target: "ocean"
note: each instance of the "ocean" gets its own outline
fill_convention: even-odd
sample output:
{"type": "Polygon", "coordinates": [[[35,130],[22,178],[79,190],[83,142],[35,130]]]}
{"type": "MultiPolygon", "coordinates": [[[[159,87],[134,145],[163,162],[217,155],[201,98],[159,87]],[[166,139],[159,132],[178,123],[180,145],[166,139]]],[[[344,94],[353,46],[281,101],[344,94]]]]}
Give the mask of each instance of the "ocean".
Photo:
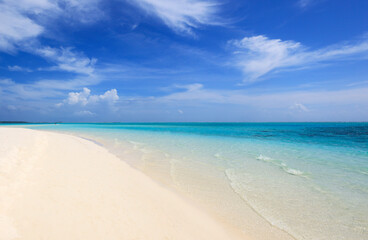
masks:
{"type": "Polygon", "coordinates": [[[244,232],[248,232],[260,222],[264,221],[289,234],[296,239],[368,239],[368,123],[90,123],[66,124],[21,124],[27,128],[66,132],[91,140],[105,147],[117,156],[161,184],[180,192],[207,208],[220,218],[244,232]],[[248,220],[251,213],[263,220],[248,220]]]}

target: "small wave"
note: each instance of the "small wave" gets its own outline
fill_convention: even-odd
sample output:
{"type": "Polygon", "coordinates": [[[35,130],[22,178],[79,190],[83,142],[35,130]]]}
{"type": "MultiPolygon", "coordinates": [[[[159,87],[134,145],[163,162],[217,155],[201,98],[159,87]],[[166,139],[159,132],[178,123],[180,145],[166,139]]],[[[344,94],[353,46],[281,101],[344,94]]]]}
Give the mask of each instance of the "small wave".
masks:
{"type": "Polygon", "coordinates": [[[261,160],[267,162],[277,161],[278,160],[273,160],[272,158],[265,156],[263,156],[262,154],[258,156],[257,159],[257,160],[261,160]]]}
{"type": "MultiPolygon", "coordinates": [[[[246,205],[250,207],[256,214],[267,222],[271,225],[290,235],[291,238],[296,239],[298,239],[294,236],[293,232],[287,224],[283,222],[280,218],[276,218],[272,217],[272,215],[266,213],[263,208],[247,197],[246,190],[247,183],[244,182],[244,179],[239,176],[239,171],[238,173],[236,169],[229,168],[225,170],[225,175],[227,178],[230,184],[231,189],[244,201],[246,205]]],[[[271,159],[267,157],[266,157],[264,158],[271,159]]]]}
{"type": "Polygon", "coordinates": [[[257,160],[258,160],[270,163],[277,166],[283,170],[285,172],[292,175],[299,176],[304,176],[305,178],[306,174],[304,172],[297,169],[290,168],[283,162],[281,160],[273,159],[269,157],[261,155],[260,154],[257,158],[257,160]]]}
{"type": "Polygon", "coordinates": [[[368,171],[362,170],[358,170],[359,173],[366,175],[368,175],[368,171]]]}
{"type": "Polygon", "coordinates": [[[288,173],[292,175],[300,176],[304,175],[304,172],[301,171],[296,169],[288,168],[287,167],[282,169],[284,170],[288,173]]]}

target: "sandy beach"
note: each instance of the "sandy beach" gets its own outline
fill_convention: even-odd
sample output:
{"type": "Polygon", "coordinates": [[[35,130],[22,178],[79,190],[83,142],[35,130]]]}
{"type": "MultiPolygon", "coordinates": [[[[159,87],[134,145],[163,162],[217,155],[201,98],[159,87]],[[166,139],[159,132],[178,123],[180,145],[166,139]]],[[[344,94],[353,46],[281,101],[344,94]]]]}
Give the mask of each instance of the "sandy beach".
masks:
{"type": "Polygon", "coordinates": [[[140,172],[132,168],[100,146],[87,140],[63,134],[16,128],[0,128],[0,240],[21,239],[176,239],[237,239],[238,237],[226,230],[222,225],[194,206],[157,184],[140,172]]]}

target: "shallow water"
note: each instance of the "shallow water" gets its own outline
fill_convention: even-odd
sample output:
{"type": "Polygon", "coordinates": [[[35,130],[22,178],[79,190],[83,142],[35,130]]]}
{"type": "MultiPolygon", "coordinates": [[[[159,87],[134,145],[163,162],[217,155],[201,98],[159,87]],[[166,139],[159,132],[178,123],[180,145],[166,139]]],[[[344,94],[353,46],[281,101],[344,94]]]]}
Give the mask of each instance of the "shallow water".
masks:
{"type": "Polygon", "coordinates": [[[181,191],[205,204],[237,227],[246,231],[247,224],[242,208],[250,207],[269,223],[287,232],[297,239],[368,239],[368,123],[169,123],[145,124],[129,123],[113,123],[111,124],[49,124],[29,125],[30,128],[68,132],[91,139],[102,144],[115,154],[158,181],[181,191]]]}

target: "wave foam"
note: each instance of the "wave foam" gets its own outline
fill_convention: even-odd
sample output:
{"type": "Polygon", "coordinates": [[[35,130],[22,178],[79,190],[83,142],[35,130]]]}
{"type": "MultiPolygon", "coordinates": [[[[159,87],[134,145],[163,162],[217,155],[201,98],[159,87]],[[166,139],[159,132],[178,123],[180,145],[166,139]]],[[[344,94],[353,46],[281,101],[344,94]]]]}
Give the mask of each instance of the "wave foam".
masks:
{"type": "Polygon", "coordinates": [[[271,157],[263,156],[262,154],[258,156],[257,159],[258,160],[270,163],[277,166],[285,172],[292,175],[299,176],[305,176],[305,174],[304,172],[297,169],[289,168],[285,163],[280,160],[269,158],[271,157]]]}

